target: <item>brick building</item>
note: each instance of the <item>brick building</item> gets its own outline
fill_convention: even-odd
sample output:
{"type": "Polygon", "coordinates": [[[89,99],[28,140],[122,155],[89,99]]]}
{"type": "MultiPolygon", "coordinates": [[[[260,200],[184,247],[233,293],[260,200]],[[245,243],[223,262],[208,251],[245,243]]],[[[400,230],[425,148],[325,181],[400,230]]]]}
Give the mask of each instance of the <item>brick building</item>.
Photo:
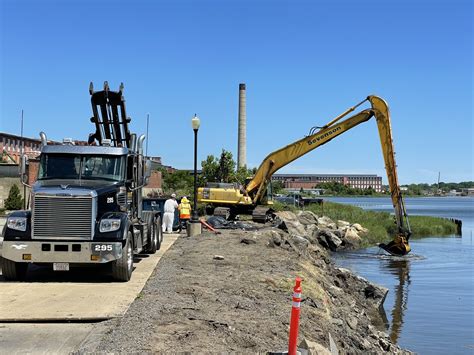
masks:
{"type": "Polygon", "coordinates": [[[382,191],[382,177],[375,175],[351,174],[274,174],[272,177],[272,181],[279,181],[283,182],[285,188],[298,189],[302,188],[305,189],[316,189],[318,184],[328,182],[337,182],[355,188],[366,189],[370,187],[374,189],[377,193],[382,191]]]}
{"type": "Polygon", "coordinates": [[[40,139],[35,139],[26,137],[22,137],[15,135],[7,133],[0,132],[0,152],[2,152],[2,161],[7,163],[11,163],[15,162],[17,164],[20,162],[22,145],[24,144],[24,149],[25,155],[29,158],[34,158],[40,154],[41,147],[41,143],[40,139]]]}
{"type": "MultiPolygon", "coordinates": [[[[28,159],[28,179],[27,183],[31,185],[36,181],[39,167],[39,157],[41,150],[41,140],[32,138],[18,136],[8,133],[0,132],[0,152],[3,152],[1,162],[14,166],[20,164],[22,145],[24,148],[24,152],[28,159]]],[[[152,174],[147,188],[154,191],[158,191],[161,190],[162,184],[162,173],[154,170],[162,166],[161,161],[161,157],[156,156],[150,158],[152,162],[152,174]]],[[[81,141],[75,140],[74,145],[87,145],[87,141],[81,141]]],[[[48,144],[61,144],[60,142],[52,141],[48,140],[48,144]]]]}

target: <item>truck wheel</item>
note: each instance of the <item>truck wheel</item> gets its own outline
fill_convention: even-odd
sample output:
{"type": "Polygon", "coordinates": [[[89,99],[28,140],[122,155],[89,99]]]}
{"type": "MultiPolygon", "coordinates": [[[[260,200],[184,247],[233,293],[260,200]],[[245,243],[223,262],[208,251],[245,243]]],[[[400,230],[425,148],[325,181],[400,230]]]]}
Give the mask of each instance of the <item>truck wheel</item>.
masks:
{"type": "Polygon", "coordinates": [[[112,262],[112,275],[115,280],[125,282],[130,280],[132,274],[133,268],[133,250],[131,240],[132,235],[130,231],[128,231],[126,241],[124,246],[122,250],[122,254],[121,258],[112,262]]]}
{"type": "Polygon", "coordinates": [[[162,223],[161,216],[157,216],[157,217],[154,224],[157,236],[157,241],[156,250],[160,250],[163,239],[162,223]]]}
{"type": "Polygon", "coordinates": [[[20,263],[9,260],[4,258],[0,258],[1,260],[2,274],[6,280],[15,281],[25,280],[28,266],[28,263],[20,263]]]}
{"type": "Polygon", "coordinates": [[[161,218],[160,216],[157,216],[157,218],[152,220],[151,226],[151,230],[149,243],[147,249],[147,253],[151,254],[155,254],[157,250],[159,250],[160,249],[162,237],[161,218]]]}

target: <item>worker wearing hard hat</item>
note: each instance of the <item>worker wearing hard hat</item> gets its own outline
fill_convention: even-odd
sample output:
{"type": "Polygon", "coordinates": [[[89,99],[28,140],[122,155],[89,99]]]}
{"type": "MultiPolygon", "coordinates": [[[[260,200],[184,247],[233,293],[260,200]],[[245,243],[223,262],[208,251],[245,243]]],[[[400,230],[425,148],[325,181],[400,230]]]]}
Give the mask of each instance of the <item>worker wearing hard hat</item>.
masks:
{"type": "Polygon", "coordinates": [[[186,196],[183,196],[180,203],[178,207],[180,216],[180,225],[185,226],[187,221],[189,221],[191,213],[191,206],[186,196]]]}
{"type": "Polygon", "coordinates": [[[162,226],[163,232],[168,233],[172,233],[173,229],[173,226],[175,210],[178,206],[176,199],[176,194],[172,193],[170,198],[165,201],[164,208],[163,224],[162,226]]]}

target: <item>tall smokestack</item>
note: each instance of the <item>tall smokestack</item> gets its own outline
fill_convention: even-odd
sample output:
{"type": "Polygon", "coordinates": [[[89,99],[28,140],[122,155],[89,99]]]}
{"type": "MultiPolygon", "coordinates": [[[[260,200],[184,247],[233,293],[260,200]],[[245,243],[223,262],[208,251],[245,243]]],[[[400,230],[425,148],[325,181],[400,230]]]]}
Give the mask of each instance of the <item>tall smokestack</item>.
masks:
{"type": "Polygon", "coordinates": [[[238,168],[247,166],[246,157],[246,85],[242,82],[239,86],[239,99],[238,122],[238,168]]]}

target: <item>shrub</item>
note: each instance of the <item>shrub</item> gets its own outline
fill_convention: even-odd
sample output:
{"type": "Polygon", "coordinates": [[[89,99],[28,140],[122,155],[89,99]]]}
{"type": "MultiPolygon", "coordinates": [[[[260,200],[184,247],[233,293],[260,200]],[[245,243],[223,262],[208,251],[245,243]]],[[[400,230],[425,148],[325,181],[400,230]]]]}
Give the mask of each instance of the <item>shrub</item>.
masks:
{"type": "Polygon", "coordinates": [[[5,209],[10,210],[18,210],[22,208],[23,204],[23,200],[21,196],[20,191],[17,185],[16,184],[11,187],[8,197],[5,201],[5,209]]]}

